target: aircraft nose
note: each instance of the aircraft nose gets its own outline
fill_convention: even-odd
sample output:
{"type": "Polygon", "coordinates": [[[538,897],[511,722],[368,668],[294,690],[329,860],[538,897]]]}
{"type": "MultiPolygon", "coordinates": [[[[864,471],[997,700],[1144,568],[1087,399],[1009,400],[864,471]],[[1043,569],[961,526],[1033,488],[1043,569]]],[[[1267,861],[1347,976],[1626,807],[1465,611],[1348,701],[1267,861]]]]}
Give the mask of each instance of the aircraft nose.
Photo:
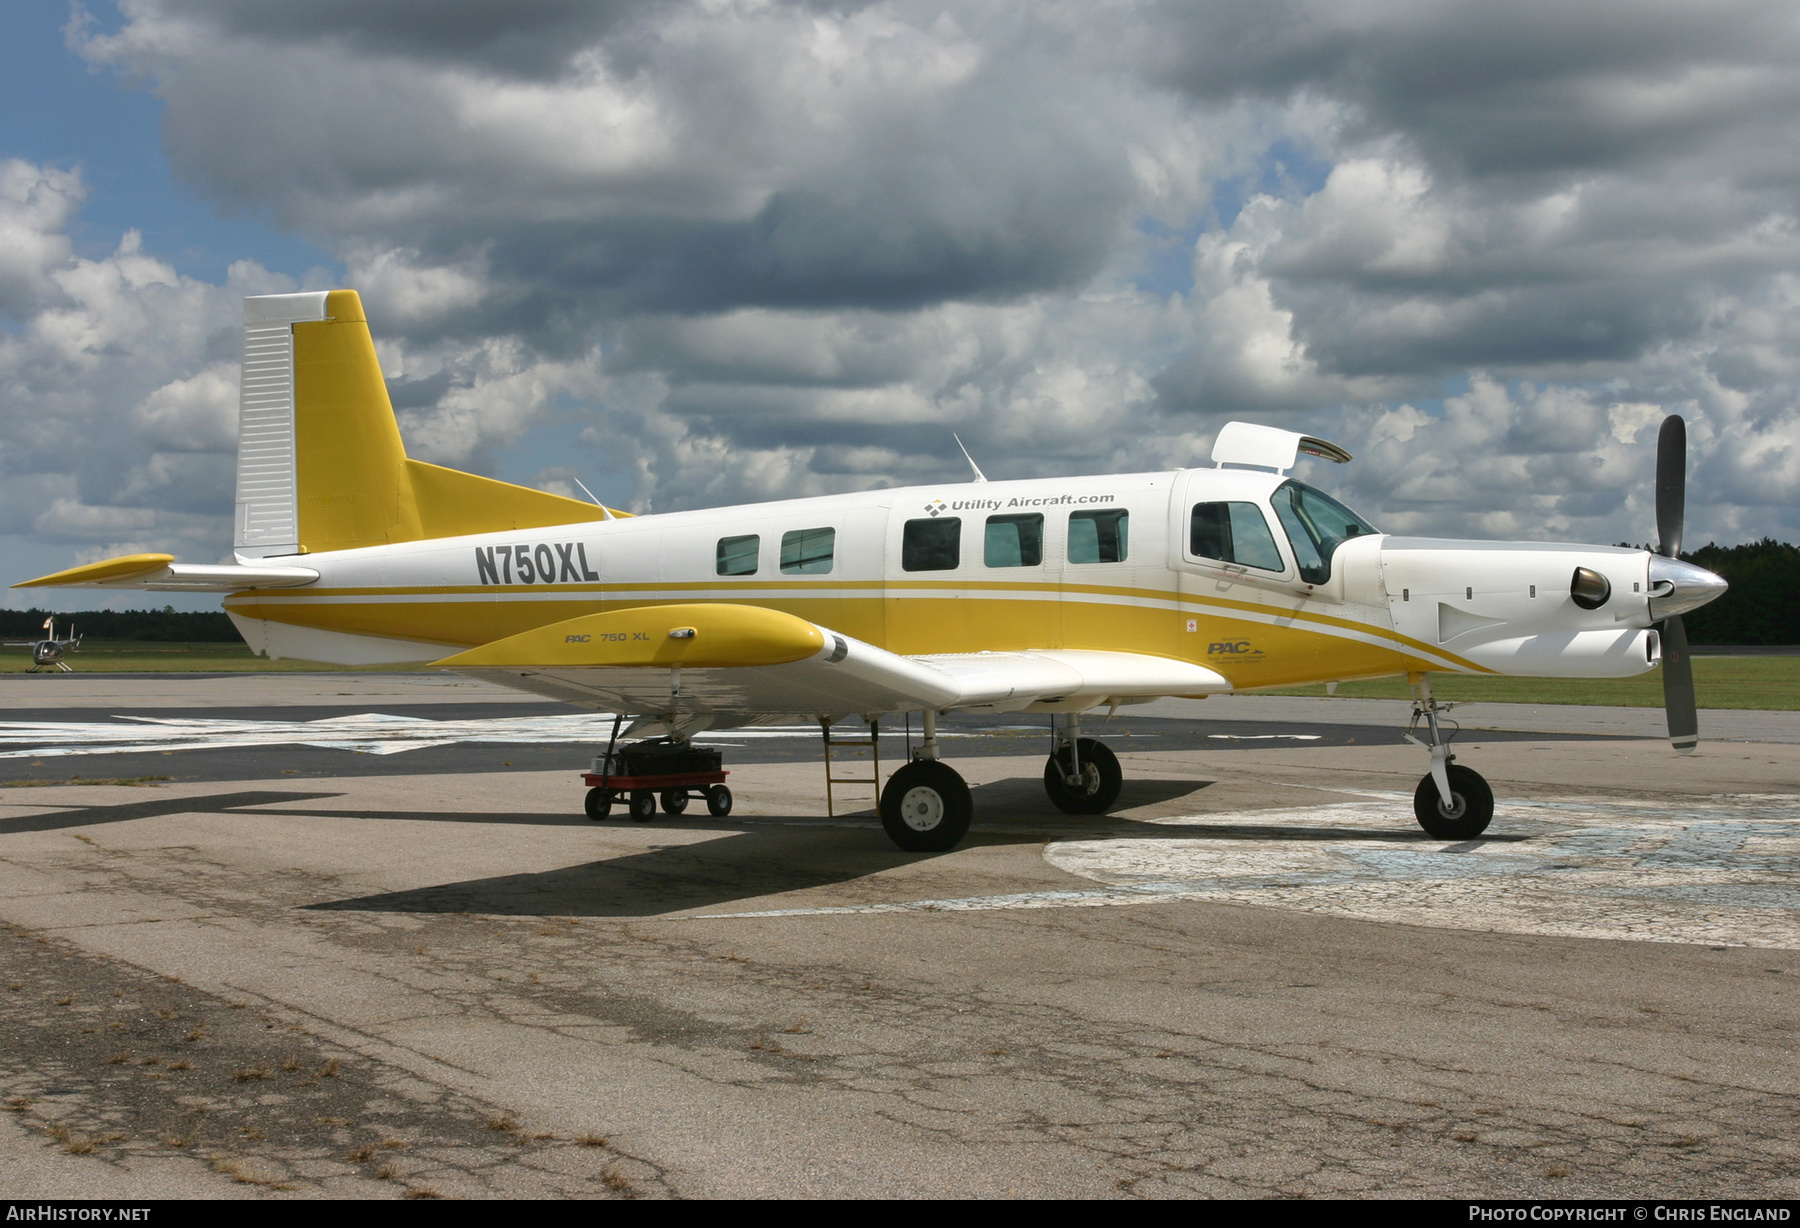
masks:
{"type": "Polygon", "coordinates": [[[1720,597],[1728,589],[1728,583],[1715,573],[1689,563],[1653,554],[1649,559],[1648,576],[1650,584],[1649,608],[1652,620],[1660,621],[1700,608],[1720,597]]]}

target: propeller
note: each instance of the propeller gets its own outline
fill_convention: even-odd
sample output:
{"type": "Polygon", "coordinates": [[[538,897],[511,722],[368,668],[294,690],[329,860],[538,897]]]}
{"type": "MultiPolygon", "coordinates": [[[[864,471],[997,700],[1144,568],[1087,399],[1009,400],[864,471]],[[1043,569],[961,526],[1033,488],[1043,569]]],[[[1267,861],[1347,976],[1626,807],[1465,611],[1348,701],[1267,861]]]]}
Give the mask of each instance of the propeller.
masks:
{"type": "MultiPolygon", "coordinates": [[[[1662,652],[1662,673],[1668,733],[1674,750],[1682,754],[1693,754],[1698,740],[1697,710],[1690,653],[1680,613],[1673,613],[1659,624],[1662,652]]],[[[1659,540],[1657,555],[1679,563],[1685,509],[1686,436],[1685,422],[1678,414],[1666,417],[1659,432],[1655,485],[1655,511],[1659,540]]],[[[1660,586],[1653,574],[1652,595],[1660,586]]],[[[1671,589],[1677,585],[1677,577],[1668,577],[1671,589]]]]}

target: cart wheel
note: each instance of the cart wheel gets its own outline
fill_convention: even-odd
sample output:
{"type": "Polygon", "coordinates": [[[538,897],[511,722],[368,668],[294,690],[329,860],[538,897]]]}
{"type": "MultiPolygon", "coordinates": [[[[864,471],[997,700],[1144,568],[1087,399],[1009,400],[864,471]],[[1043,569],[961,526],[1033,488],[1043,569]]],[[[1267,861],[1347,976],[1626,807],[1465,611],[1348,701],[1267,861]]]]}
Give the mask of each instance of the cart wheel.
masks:
{"type": "Polygon", "coordinates": [[[683,789],[666,789],[661,794],[661,804],[664,811],[669,814],[682,814],[687,807],[688,799],[687,792],[683,789]]]}
{"type": "Polygon", "coordinates": [[[632,792],[630,799],[630,815],[637,822],[649,822],[654,818],[656,811],[656,801],[655,794],[647,789],[632,792]]]}
{"type": "Polygon", "coordinates": [[[725,817],[731,812],[733,799],[730,789],[722,784],[715,784],[706,789],[706,803],[710,814],[716,817],[725,817]]]}
{"type": "Polygon", "coordinates": [[[594,787],[586,794],[584,806],[587,816],[593,821],[605,821],[609,816],[613,801],[611,791],[601,787],[594,787]]]}

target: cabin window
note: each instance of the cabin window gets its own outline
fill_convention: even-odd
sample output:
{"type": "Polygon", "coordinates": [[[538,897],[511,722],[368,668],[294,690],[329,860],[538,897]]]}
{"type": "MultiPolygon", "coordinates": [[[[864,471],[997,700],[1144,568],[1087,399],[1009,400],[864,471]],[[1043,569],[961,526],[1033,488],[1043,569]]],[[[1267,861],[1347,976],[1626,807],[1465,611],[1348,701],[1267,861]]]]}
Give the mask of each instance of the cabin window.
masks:
{"type": "Polygon", "coordinates": [[[722,538],[718,541],[716,551],[716,574],[723,576],[754,575],[758,568],[759,546],[760,539],[757,534],[722,538]]]}
{"type": "Polygon", "coordinates": [[[912,519],[904,524],[901,565],[906,572],[950,570],[959,567],[961,518],[912,519]]]}
{"type": "Polygon", "coordinates": [[[1273,507],[1290,540],[1302,579],[1311,584],[1323,584],[1329,579],[1331,557],[1337,547],[1350,537],[1380,532],[1365,520],[1322,492],[1291,479],[1277,488],[1272,497],[1273,507]]]}
{"type": "Polygon", "coordinates": [[[786,574],[826,574],[832,572],[835,540],[835,528],[813,528],[785,532],[781,541],[780,570],[786,574]]]}
{"type": "Polygon", "coordinates": [[[1192,509],[1190,521],[1190,555],[1275,572],[1285,571],[1285,567],[1266,519],[1257,504],[1246,501],[1197,503],[1192,509]]]}
{"type": "Polygon", "coordinates": [[[1067,556],[1070,563],[1115,563],[1125,561],[1128,555],[1128,512],[1122,509],[1074,512],[1069,518],[1067,556]]]}
{"type": "Polygon", "coordinates": [[[986,522],[984,545],[984,562],[987,567],[1038,567],[1042,562],[1043,515],[1035,514],[1000,515],[989,517],[986,522]]]}

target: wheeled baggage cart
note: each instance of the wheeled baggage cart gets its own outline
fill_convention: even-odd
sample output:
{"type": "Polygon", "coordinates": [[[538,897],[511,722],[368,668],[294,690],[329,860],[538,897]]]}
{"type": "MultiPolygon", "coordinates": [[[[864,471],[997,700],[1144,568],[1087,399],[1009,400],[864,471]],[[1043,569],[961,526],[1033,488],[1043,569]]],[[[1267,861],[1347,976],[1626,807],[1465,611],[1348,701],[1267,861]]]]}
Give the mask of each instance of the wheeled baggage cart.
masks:
{"type": "Polygon", "coordinates": [[[716,748],[702,748],[666,739],[658,739],[615,750],[620,722],[617,718],[607,752],[595,760],[593,770],[582,774],[589,789],[585,801],[585,812],[591,820],[602,821],[608,817],[614,804],[624,801],[633,820],[646,823],[655,817],[658,801],[666,814],[683,814],[690,800],[703,800],[711,816],[724,817],[732,811],[732,793],[724,782],[729,773],[721,768],[721,752],[716,748]]]}

